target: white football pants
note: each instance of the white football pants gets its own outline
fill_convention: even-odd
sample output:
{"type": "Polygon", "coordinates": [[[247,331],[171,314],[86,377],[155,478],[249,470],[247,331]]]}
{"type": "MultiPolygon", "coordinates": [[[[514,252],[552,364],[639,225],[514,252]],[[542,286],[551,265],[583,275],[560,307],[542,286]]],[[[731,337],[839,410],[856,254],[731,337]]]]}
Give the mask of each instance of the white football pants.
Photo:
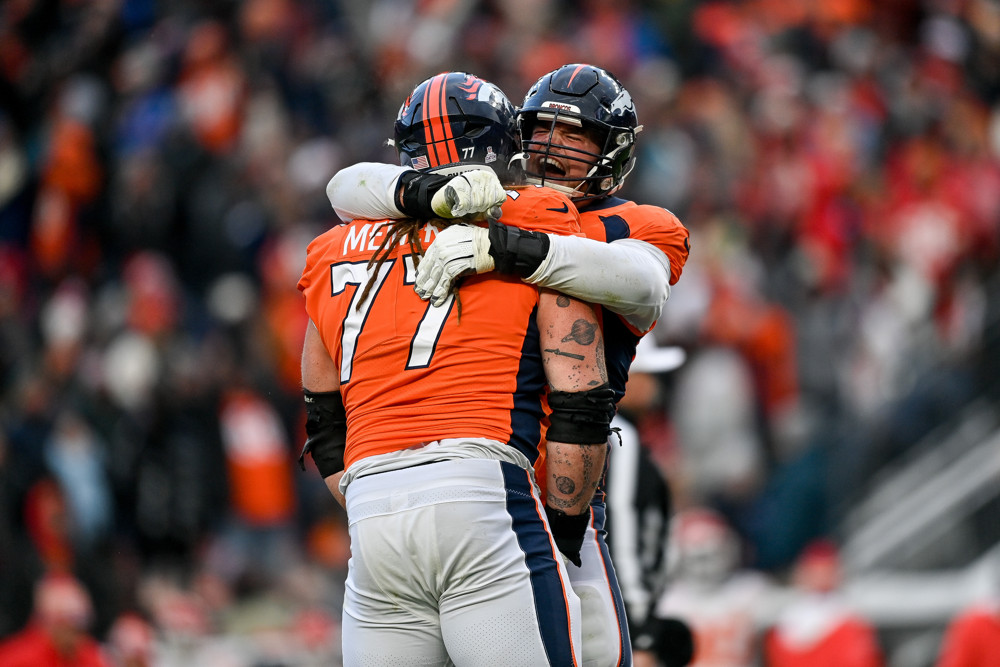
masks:
{"type": "Polygon", "coordinates": [[[510,462],[481,459],[447,460],[355,478],[346,488],[351,550],[342,621],[344,667],[403,665],[505,666],[518,667],[539,665],[576,666],[581,664],[580,601],[569,584],[567,571],[549,532],[542,502],[530,472],[510,462]]]}
{"type": "Polygon", "coordinates": [[[623,600],[604,536],[605,505],[596,503],[591,506],[592,516],[581,551],[581,568],[567,563],[571,585],[581,602],[583,667],[632,667],[632,654],[623,600]]]}

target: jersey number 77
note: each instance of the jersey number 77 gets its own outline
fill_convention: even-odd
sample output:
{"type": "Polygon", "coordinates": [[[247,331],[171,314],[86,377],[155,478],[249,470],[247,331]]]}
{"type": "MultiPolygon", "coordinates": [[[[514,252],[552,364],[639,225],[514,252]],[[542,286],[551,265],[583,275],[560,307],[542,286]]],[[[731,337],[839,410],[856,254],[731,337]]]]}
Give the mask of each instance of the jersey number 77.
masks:
{"type": "MultiPolygon", "coordinates": [[[[368,261],[334,263],[330,265],[331,297],[342,293],[350,286],[354,286],[355,290],[344,319],[341,340],[342,353],[340,379],[341,384],[347,384],[351,378],[358,337],[363,329],[372,305],[379,294],[397,260],[391,259],[380,265],[373,286],[364,302],[360,302],[362,291],[361,286],[367,283],[375,269],[368,269],[368,261]]],[[[431,362],[435,349],[454,302],[454,294],[450,294],[442,306],[434,307],[428,302],[424,314],[411,338],[408,358],[404,369],[426,368],[431,362]]],[[[409,286],[415,284],[415,265],[411,253],[402,257],[404,269],[404,284],[409,286]]]]}

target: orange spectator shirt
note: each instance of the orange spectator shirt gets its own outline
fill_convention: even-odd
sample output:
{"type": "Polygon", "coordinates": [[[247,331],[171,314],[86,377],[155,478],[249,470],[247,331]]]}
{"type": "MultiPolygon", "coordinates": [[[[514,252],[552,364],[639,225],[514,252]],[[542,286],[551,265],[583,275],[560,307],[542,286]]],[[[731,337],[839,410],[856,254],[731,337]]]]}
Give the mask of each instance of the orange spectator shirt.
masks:
{"type": "Polygon", "coordinates": [[[296,508],[294,481],[288,454],[290,450],[280,417],[272,405],[253,392],[236,389],[225,396],[220,414],[220,420],[229,476],[232,509],[241,519],[254,526],[270,526],[281,525],[293,519],[296,508]]]}
{"type": "MultiPolygon", "coordinates": [[[[368,298],[357,308],[369,275],[368,263],[383,238],[389,221],[356,220],[334,228],[316,238],[308,248],[306,265],[298,286],[305,296],[306,308],[332,358],[341,368],[341,390],[347,414],[346,467],[362,458],[452,437],[488,438],[511,444],[533,461],[537,458],[543,410],[540,397],[546,385],[541,359],[536,321],[538,289],[515,278],[492,274],[465,278],[457,293],[461,303],[461,316],[454,297],[437,309],[414,293],[414,259],[405,241],[393,251],[380,270],[368,298]]],[[[579,215],[566,197],[550,189],[529,187],[509,192],[502,214],[503,223],[537,231],[579,235],[579,215]]],[[[421,242],[425,247],[434,240],[436,228],[428,223],[422,230],[421,242]]]]}

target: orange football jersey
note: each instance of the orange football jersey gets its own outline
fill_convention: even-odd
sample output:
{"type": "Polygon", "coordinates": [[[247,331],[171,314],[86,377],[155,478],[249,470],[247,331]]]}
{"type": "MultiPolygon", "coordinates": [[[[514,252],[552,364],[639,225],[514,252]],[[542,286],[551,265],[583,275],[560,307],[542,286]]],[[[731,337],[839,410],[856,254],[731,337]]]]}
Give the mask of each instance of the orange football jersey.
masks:
{"type": "MultiPolygon", "coordinates": [[[[373,271],[367,266],[385,234],[388,221],[357,220],[334,228],[316,238],[308,248],[306,265],[298,286],[305,296],[306,308],[332,358],[340,367],[341,390],[347,414],[348,431],[345,466],[362,458],[452,437],[481,437],[512,444],[532,461],[536,460],[543,413],[541,394],[546,386],[535,319],[539,291],[516,278],[493,275],[465,277],[458,291],[461,315],[454,294],[442,307],[433,307],[414,293],[414,257],[405,241],[395,248],[379,271],[367,300],[359,301],[373,271]]],[[[537,231],[580,235],[579,214],[563,195],[545,188],[528,187],[510,191],[502,209],[504,223],[537,231]]],[[[423,227],[420,240],[425,247],[433,241],[437,229],[429,223],[423,227]]]]}

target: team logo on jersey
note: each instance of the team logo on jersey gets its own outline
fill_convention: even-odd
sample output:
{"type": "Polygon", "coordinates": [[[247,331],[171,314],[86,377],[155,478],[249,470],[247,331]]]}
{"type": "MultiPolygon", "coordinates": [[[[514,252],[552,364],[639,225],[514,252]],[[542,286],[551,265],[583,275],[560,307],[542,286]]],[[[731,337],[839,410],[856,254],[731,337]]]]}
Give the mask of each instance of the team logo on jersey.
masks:
{"type": "Polygon", "coordinates": [[[492,146],[488,146],[484,162],[487,164],[497,161],[497,157],[493,150],[492,146]]]}

